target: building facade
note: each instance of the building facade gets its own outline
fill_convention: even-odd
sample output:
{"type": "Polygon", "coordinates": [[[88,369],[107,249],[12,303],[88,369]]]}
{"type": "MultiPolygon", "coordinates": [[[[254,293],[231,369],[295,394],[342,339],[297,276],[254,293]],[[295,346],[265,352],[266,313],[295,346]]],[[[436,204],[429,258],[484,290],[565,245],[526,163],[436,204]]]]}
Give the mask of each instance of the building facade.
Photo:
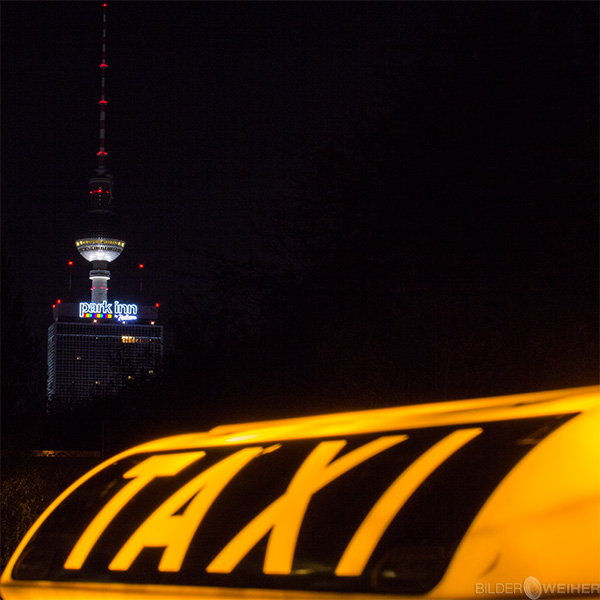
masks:
{"type": "MultiPolygon", "coordinates": [[[[126,305],[137,313],[121,319],[108,312],[91,313],[84,310],[90,303],[58,303],[53,309],[54,319],[48,330],[48,407],[50,411],[89,404],[101,398],[115,394],[132,380],[146,381],[152,378],[161,367],[163,352],[163,326],[158,324],[158,307],[126,305]]],[[[113,303],[104,303],[111,308],[113,303]]]]}

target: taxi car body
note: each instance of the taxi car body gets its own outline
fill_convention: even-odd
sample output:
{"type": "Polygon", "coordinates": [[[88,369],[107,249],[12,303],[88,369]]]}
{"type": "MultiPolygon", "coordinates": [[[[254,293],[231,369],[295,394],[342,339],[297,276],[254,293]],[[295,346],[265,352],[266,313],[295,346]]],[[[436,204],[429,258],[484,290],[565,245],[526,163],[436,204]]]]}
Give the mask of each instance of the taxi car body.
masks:
{"type": "Polygon", "coordinates": [[[131,598],[367,599],[377,596],[439,598],[530,597],[600,593],[600,398],[598,386],[527,394],[416,405],[218,427],[206,433],[182,435],[146,443],[111,458],[76,481],[47,508],[22,541],[1,577],[0,588],[4,600],[131,598]]]}

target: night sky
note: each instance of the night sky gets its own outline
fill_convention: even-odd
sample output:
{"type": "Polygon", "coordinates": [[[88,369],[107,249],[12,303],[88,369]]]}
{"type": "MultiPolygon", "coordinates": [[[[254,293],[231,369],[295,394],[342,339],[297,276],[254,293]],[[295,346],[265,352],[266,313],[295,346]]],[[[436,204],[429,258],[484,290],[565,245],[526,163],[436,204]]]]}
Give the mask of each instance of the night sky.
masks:
{"type": "MultiPolygon", "coordinates": [[[[107,167],[115,179],[115,196],[127,248],[112,266],[111,295],[125,302],[138,301],[138,263],[144,262],[144,299],[175,311],[207,269],[207,253],[242,260],[263,259],[268,216],[291,208],[303,170],[303,157],[347,136],[354,121],[383,107],[406,125],[405,162],[408,183],[395,204],[411,216],[411,235],[423,238],[422,255],[434,262],[447,254],[441,240],[456,239],[469,262],[496,279],[515,311],[522,305],[551,328],[559,314],[562,328],[573,333],[568,343],[590,356],[597,332],[598,270],[598,3],[278,2],[109,2],[107,22],[107,167]],[[544,304],[530,304],[549,290],[544,304]],[[523,289],[537,292],[521,298],[523,289]]],[[[67,296],[68,261],[73,259],[73,299],[88,300],[88,266],[73,247],[88,206],[88,181],[96,166],[100,80],[101,2],[13,2],[2,3],[2,242],[19,288],[23,291],[33,333],[43,336],[51,320],[51,303],[67,296]]],[[[571,383],[590,384],[588,367],[584,377],[571,383]]]]}
{"type": "MultiPolygon", "coordinates": [[[[189,261],[209,251],[246,255],[257,247],[252,235],[253,213],[284,203],[297,166],[294,156],[300,144],[315,144],[344,126],[345,119],[367,102],[382,70],[402,54],[403,11],[393,6],[348,6],[295,4],[163,2],[117,2],[109,4],[107,20],[107,167],[115,178],[115,195],[127,250],[113,267],[112,290],[114,295],[133,277],[137,286],[137,264],[145,263],[145,288],[154,289],[156,298],[167,302],[178,283],[173,274],[191,271],[189,261]]],[[[100,91],[101,2],[8,2],[3,5],[3,231],[6,250],[35,311],[47,322],[52,301],[67,294],[67,260],[77,260],[73,280],[81,284],[80,293],[87,296],[87,265],[73,247],[87,208],[88,178],[94,175],[98,142],[98,102],[100,91]]]]}

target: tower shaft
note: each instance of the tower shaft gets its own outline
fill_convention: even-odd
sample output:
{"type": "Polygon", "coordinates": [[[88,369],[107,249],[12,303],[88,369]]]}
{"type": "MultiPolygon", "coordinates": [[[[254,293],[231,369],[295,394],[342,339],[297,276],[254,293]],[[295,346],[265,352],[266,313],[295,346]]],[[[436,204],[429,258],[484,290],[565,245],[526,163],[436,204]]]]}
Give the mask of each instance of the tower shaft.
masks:
{"type": "Polygon", "coordinates": [[[91,303],[102,303],[108,299],[108,281],[110,278],[110,271],[101,269],[92,269],[89,273],[89,277],[92,283],[91,288],[91,303]]]}
{"type": "Polygon", "coordinates": [[[106,62],[106,11],[107,5],[103,3],[103,16],[102,39],[102,53],[100,66],[101,72],[101,97],[99,102],[100,108],[99,150],[97,154],[99,162],[97,172],[100,176],[106,173],[105,161],[107,154],[105,147],[106,106],[107,104],[105,93],[105,70],[108,66],[106,62]]]}

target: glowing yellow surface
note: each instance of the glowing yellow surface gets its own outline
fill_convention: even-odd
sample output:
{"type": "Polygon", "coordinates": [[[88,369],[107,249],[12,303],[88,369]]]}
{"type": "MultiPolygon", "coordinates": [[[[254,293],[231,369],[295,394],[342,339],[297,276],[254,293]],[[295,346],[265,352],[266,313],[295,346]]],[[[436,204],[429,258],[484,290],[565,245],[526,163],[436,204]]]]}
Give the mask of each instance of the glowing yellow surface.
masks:
{"type": "MultiPolygon", "coordinates": [[[[210,600],[380,600],[382,596],[370,594],[349,594],[287,590],[260,590],[252,589],[149,585],[128,585],[108,583],[104,584],[50,584],[34,582],[27,586],[12,586],[3,588],[3,600],[146,600],[150,598],[156,600],[179,600],[183,599],[210,600]]],[[[393,595],[394,600],[414,600],[415,596],[403,596],[393,595]]]]}
{"type": "Polygon", "coordinates": [[[587,388],[580,388],[487,398],[412,405],[407,406],[260,422],[220,426],[202,434],[187,434],[157,440],[140,446],[128,452],[147,452],[185,448],[210,447],[220,445],[317,438],[326,436],[371,433],[401,429],[402,430],[517,419],[563,413],[571,411],[583,411],[598,405],[598,387],[592,386],[587,388]]]}
{"type": "Polygon", "coordinates": [[[596,408],[577,416],[546,438],[513,469],[488,500],[464,537],[440,585],[431,593],[432,597],[466,597],[474,595],[475,582],[492,585],[491,591],[497,583],[522,583],[526,577],[534,576],[543,584],[600,584],[600,415],[596,396],[596,408]]]}
{"type": "Polygon", "coordinates": [[[79,570],[105,530],[126,504],[156,477],[172,477],[205,455],[201,448],[220,446],[243,446],[238,450],[193,478],[153,511],[117,552],[110,565],[112,571],[126,571],[145,547],[165,547],[158,570],[176,572],[180,569],[192,539],[207,511],[230,480],[258,455],[277,451],[282,441],[404,430],[407,434],[383,435],[337,458],[346,443],[343,439],[318,442],[293,476],[286,491],[236,534],[213,559],[206,571],[229,574],[259,541],[268,535],[263,571],[268,574],[289,575],[302,521],[313,494],[365,460],[409,438],[411,429],[458,425],[462,426],[425,451],[397,478],[373,506],[352,536],[334,573],[339,576],[360,575],[391,520],[419,486],[454,453],[481,433],[480,427],[467,428],[463,425],[553,415],[580,413],[534,446],[493,492],[465,534],[440,584],[424,597],[439,598],[494,597],[493,588],[475,588],[489,584],[520,584],[531,575],[544,584],[600,584],[600,404],[598,387],[587,388],[393,408],[220,427],[206,433],[172,437],[135,447],[103,463],[78,480],[54,501],[31,528],[12,557],[0,581],[4,600],[43,599],[178,598],[185,597],[214,598],[373,598],[367,595],[134,585],[28,582],[12,581],[11,574],[16,561],[44,520],[72,491],[107,466],[126,457],[143,452],[172,452],[149,457],[122,475],[128,481],[90,521],[65,562],[65,569],[79,570]]]}

